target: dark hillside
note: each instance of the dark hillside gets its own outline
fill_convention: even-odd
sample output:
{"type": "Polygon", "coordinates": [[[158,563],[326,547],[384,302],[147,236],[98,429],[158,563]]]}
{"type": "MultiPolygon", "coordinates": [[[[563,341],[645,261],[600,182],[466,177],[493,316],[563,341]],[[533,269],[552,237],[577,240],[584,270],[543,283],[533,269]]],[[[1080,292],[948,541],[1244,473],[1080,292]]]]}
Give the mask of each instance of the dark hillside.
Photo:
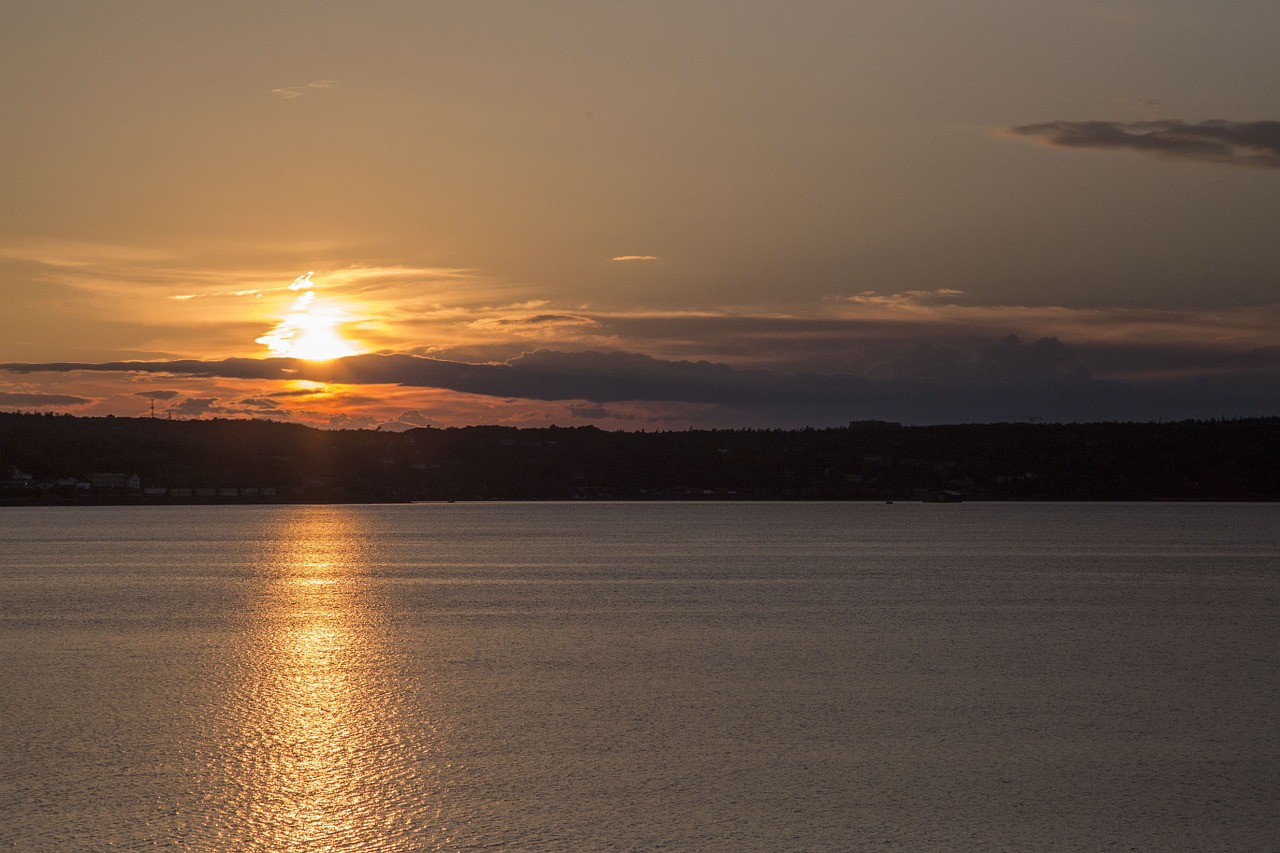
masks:
{"type": "Polygon", "coordinates": [[[387,433],[372,431],[325,431],[297,425],[262,421],[93,418],[0,412],[0,490],[8,503],[235,500],[715,499],[792,499],[873,500],[922,498],[946,489],[971,499],[1138,500],[1280,500],[1280,418],[1157,424],[993,424],[911,427],[869,421],[838,429],[608,432],[591,427],[523,429],[489,426],[387,433]]]}

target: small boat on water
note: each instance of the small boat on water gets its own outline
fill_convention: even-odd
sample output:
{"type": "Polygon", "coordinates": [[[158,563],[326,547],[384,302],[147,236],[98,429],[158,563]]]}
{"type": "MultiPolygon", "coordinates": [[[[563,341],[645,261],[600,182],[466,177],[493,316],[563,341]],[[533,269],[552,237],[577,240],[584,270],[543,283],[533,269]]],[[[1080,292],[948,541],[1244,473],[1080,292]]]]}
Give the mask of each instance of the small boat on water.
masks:
{"type": "Polygon", "coordinates": [[[959,503],[963,501],[963,495],[959,492],[948,490],[939,490],[923,498],[923,502],[930,503],[959,503]]]}

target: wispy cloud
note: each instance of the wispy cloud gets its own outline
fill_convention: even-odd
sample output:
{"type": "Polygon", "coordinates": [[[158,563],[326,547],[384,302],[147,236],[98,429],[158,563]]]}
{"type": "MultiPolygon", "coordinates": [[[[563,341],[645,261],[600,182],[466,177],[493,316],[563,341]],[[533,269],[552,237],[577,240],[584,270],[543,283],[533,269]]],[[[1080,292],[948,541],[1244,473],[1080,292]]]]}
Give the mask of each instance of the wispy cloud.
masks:
{"type": "Polygon", "coordinates": [[[654,261],[658,260],[658,256],[646,255],[624,255],[611,258],[611,261],[619,262],[642,261],[654,261]]]}
{"type": "Polygon", "coordinates": [[[1082,122],[1060,121],[1007,128],[1008,134],[1032,139],[1051,146],[1066,148],[1134,151],[1162,157],[1272,169],[1280,168],[1280,121],[1235,122],[1222,120],[1189,123],[1179,120],[1134,122],[1086,121],[1082,122]]]}
{"type": "Polygon", "coordinates": [[[194,299],[199,299],[215,297],[236,296],[253,296],[256,298],[260,297],[264,292],[268,292],[272,290],[278,290],[284,288],[254,288],[248,289],[218,292],[200,293],[192,293],[173,295],[168,298],[177,301],[186,301],[194,299]]]}
{"type": "Polygon", "coordinates": [[[309,90],[329,90],[337,88],[340,84],[333,80],[321,80],[299,85],[294,85],[275,88],[270,90],[270,94],[282,99],[292,99],[302,97],[307,94],[309,90]]]}
{"type": "Polygon", "coordinates": [[[905,309],[923,305],[951,304],[955,302],[955,297],[962,296],[964,291],[954,289],[941,288],[932,290],[914,290],[898,293],[884,294],[871,290],[863,291],[853,295],[839,298],[845,302],[860,305],[873,305],[898,309],[905,309]]]}
{"type": "Polygon", "coordinates": [[[619,343],[614,337],[602,333],[600,321],[588,316],[568,313],[498,314],[459,323],[461,327],[484,335],[486,339],[497,341],[518,339],[523,340],[540,340],[552,345],[600,346],[612,348],[619,343]]]}
{"type": "Polygon", "coordinates": [[[170,260],[174,257],[172,253],[152,248],[72,240],[30,239],[8,239],[0,243],[0,259],[24,261],[54,268],[73,269],[88,267],[92,268],[114,265],[142,265],[159,263],[170,260]]]}
{"type": "Polygon", "coordinates": [[[58,322],[92,322],[100,331],[110,322],[125,329],[153,352],[186,356],[197,341],[203,356],[242,354],[256,350],[254,339],[277,323],[300,288],[290,285],[300,269],[317,268],[314,285],[326,298],[342,302],[359,327],[350,331],[375,348],[404,348],[425,338],[437,341],[457,322],[476,318],[482,306],[511,304],[512,296],[527,297],[526,290],[461,269],[405,265],[375,265],[337,256],[333,248],[263,250],[263,263],[223,264],[192,247],[187,252],[161,251],[140,247],[50,240],[0,240],[0,262],[11,280],[24,280],[34,286],[18,287],[0,279],[0,293],[12,314],[48,314],[58,303],[58,322]],[[327,263],[315,264],[316,257],[298,259],[300,255],[319,255],[327,263]]]}

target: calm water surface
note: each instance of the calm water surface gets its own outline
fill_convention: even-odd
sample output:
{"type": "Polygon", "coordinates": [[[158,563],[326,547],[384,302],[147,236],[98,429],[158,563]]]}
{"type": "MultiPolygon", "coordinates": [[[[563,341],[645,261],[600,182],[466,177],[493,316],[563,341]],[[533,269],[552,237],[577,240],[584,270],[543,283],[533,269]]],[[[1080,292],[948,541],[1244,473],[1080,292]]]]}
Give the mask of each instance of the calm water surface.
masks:
{"type": "Polygon", "coordinates": [[[5,508],[0,520],[0,849],[28,851],[792,850],[1274,850],[1280,789],[1280,505],[444,504],[332,507],[5,508]]]}

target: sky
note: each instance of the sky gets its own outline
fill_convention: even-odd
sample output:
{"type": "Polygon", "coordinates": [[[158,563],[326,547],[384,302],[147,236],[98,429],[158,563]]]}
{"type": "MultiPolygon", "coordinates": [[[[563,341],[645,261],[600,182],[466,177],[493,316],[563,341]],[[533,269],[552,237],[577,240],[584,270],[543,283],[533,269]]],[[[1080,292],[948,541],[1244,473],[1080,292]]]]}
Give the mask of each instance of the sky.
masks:
{"type": "Polygon", "coordinates": [[[1262,0],[975,0],[609,1],[400,0],[183,3],[149,0],[7,3],[0,50],[0,410],[185,418],[258,417],[338,428],[593,424],[610,429],[826,427],[863,419],[931,423],[1180,419],[1280,415],[1280,5],[1262,0]]]}

